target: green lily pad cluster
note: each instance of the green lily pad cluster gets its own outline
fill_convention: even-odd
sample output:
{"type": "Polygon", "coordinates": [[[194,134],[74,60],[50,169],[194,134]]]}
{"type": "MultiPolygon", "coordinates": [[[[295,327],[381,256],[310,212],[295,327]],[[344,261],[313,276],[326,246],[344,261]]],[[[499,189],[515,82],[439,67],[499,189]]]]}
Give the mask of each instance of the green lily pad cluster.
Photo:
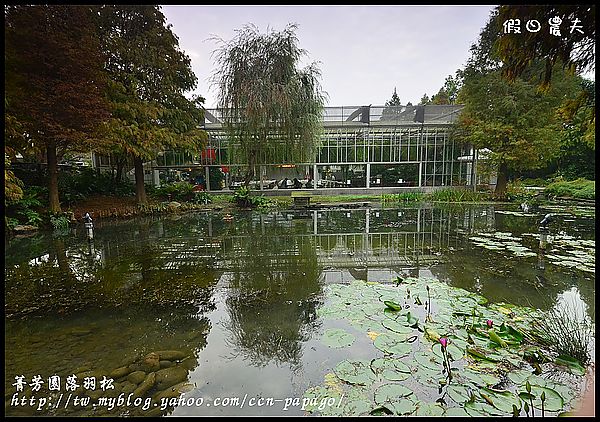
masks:
{"type": "MultiPolygon", "coordinates": [[[[552,246],[551,250],[544,255],[552,264],[576,269],[584,272],[595,273],[595,240],[580,239],[564,234],[558,234],[549,238],[549,242],[552,246]]],[[[539,234],[527,233],[523,236],[532,236],[539,240],[539,234]]]]}
{"type": "Polygon", "coordinates": [[[517,242],[523,238],[514,236],[510,233],[500,232],[494,232],[492,233],[481,233],[477,236],[471,236],[469,239],[473,241],[474,245],[490,250],[505,251],[510,251],[514,256],[521,257],[536,256],[537,254],[530,249],[517,242]]]}
{"type": "MultiPolygon", "coordinates": [[[[526,415],[524,402],[530,414],[541,416],[543,391],[545,416],[554,416],[569,409],[575,395],[572,387],[543,377],[540,364],[555,371],[568,371],[568,364],[557,365],[544,353],[536,335],[528,330],[543,314],[535,309],[503,303],[489,304],[484,297],[429,278],[407,278],[394,285],[357,281],[348,285],[334,284],[326,287],[326,303],[317,312],[325,319],[344,320],[356,328],[356,337],[367,336],[372,342],[371,357],[366,359],[364,350],[360,351],[360,359],[347,358],[336,364],[325,378],[324,384],[309,388],[303,396],[313,404],[305,408],[307,412],[333,416],[370,415],[462,416],[497,416],[526,415]],[[442,336],[450,341],[444,351],[439,340],[442,336]],[[443,367],[446,353],[450,362],[450,373],[443,367]]],[[[327,330],[322,340],[327,343],[334,337],[336,346],[353,349],[354,335],[345,330],[327,330]]]]}

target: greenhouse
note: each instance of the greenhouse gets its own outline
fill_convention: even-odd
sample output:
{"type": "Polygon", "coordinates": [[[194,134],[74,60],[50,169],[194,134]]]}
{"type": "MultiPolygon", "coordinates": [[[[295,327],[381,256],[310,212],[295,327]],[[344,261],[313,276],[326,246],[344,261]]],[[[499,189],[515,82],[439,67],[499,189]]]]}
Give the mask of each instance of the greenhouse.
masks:
{"type": "MultiPolygon", "coordinates": [[[[282,147],[265,156],[259,157],[254,179],[249,184],[251,189],[270,191],[282,189],[342,189],[356,193],[376,189],[390,191],[401,189],[420,189],[432,187],[469,186],[476,176],[476,166],[472,166],[473,150],[471,146],[460,144],[453,139],[451,131],[463,105],[438,105],[416,106],[353,106],[327,107],[323,109],[321,138],[311,160],[302,160],[300,152],[286,146],[282,139],[282,147]],[[422,115],[416,116],[420,107],[422,115]]],[[[220,109],[206,109],[204,127],[209,136],[208,146],[197,154],[178,151],[163,151],[155,161],[145,163],[146,182],[156,185],[167,182],[187,180],[210,191],[233,190],[242,185],[247,166],[239,150],[241,145],[229,139],[220,109]]],[[[111,166],[110,157],[97,157],[93,162],[106,170],[111,166]]],[[[478,175],[478,183],[482,183],[482,178],[478,175]]]]}

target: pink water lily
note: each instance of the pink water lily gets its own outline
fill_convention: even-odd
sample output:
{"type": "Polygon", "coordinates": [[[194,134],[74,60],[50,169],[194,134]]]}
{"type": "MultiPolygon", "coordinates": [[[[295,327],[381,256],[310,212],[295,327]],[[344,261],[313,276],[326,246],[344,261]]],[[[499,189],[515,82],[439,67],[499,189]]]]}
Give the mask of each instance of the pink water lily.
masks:
{"type": "Polygon", "coordinates": [[[440,343],[444,349],[446,348],[449,341],[448,338],[444,337],[441,337],[439,340],[440,343]]]}
{"type": "Polygon", "coordinates": [[[493,321],[489,319],[486,321],[488,328],[492,328],[493,324],[493,321]]]}

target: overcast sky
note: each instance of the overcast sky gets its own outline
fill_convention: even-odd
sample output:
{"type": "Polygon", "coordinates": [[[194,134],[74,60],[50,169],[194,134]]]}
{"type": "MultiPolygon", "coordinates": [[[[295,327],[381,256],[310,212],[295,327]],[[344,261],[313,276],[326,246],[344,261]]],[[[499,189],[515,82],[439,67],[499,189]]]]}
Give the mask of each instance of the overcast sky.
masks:
{"type": "Polygon", "coordinates": [[[211,53],[219,46],[211,37],[216,36],[228,41],[235,37],[235,30],[253,22],[263,34],[268,27],[278,31],[291,22],[298,24],[299,47],[308,51],[301,65],[317,60],[322,73],[322,87],[329,95],[327,106],[354,105],[383,105],[391,96],[395,87],[402,103],[418,103],[425,92],[430,96],[436,93],[443,84],[446,77],[462,67],[469,56],[469,48],[477,40],[480,30],[486,23],[493,6],[390,6],[164,6],[162,10],[179,40],[180,46],[190,57],[193,69],[198,79],[198,88],[193,92],[206,98],[205,108],[215,108],[217,94],[209,79],[216,65],[211,53]]]}

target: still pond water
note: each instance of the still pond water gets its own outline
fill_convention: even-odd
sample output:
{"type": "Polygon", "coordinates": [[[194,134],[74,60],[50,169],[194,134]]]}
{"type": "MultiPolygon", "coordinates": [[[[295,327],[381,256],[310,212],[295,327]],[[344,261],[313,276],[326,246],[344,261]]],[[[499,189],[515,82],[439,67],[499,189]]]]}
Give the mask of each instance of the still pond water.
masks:
{"type": "MultiPolygon", "coordinates": [[[[433,206],[352,208],[309,211],[239,212],[230,219],[216,212],[95,223],[94,242],[87,242],[82,226],[65,233],[43,234],[5,241],[5,410],[7,415],[76,415],[141,414],[142,403],[115,403],[111,411],[104,406],[66,404],[67,396],[82,392],[84,378],[98,380],[91,398],[133,391],[140,381],[121,374],[115,392],[101,393],[99,380],[130,364],[168,368],[177,360],[186,371],[165,376],[164,385],[183,382],[186,402],[153,411],[157,415],[305,415],[298,404],[307,388],[323,383],[323,376],[349,354],[345,349],[330,349],[320,340],[324,331],[338,326],[330,319],[321,318],[318,311],[326,303],[326,286],[351,283],[356,280],[394,284],[398,277],[431,277],[486,297],[491,302],[504,302],[546,310],[561,300],[575,300],[594,319],[595,288],[594,284],[595,210],[538,209],[526,215],[509,206],[479,205],[463,207],[433,206]],[[48,398],[51,403],[18,406],[13,402],[19,375],[27,384],[22,395],[48,398]],[[538,223],[548,211],[556,215],[549,228],[551,243],[543,254],[539,248],[538,223]],[[67,376],[76,374],[79,389],[74,393],[66,389],[67,376]],[[60,377],[59,389],[48,391],[48,378],[56,374],[60,377]],[[39,392],[33,378],[39,375],[43,383],[39,392]]],[[[352,350],[359,354],[363,337],[352,350]]]]}

